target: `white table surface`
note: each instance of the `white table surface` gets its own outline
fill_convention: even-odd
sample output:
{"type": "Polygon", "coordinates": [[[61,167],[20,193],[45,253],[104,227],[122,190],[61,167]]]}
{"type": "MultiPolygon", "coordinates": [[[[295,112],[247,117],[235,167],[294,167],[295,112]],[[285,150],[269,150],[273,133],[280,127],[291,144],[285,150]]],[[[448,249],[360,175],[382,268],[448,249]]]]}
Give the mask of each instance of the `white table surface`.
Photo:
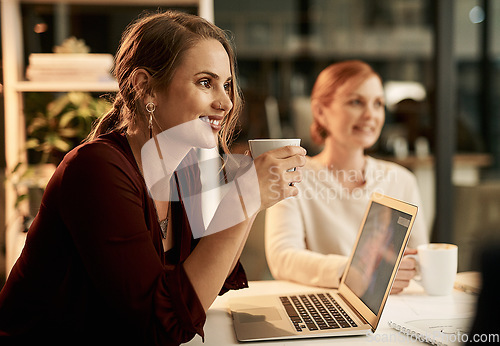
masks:
{"type": "Polygon", "coordinates": [[[237,341],[233,327],[231,315],[228,306],[228,299],[238,295],[256,295],[282,293],[296,293],[306,291],[315,291],[324,289],[300,285],[285,281],[272,280],[268,281],[249,281],[249,288],[236,291],[231,291],[217,298],[207,313],[207,320],[204,328],[205,334],[205,343],[198,335],[186,345],[212,346],[245,345],[251,346],[256,345],[278,346],[291,345],[329,345],[333,344],[366,345],[372,345],[378,343],[398,345],[417,345],[421,343],[411,339],[388,326],[388,320],[404,320],[434,318],[452,318],[473,316],[475,309],[476,295],[455,290],[451,295],[438,297],[426,295],[418,284],[413,282],[403,293],[389,296],[377,330],[373,335],[365,336],[358,336],[326,338],[317,338],[241,343],[237,341]]]}

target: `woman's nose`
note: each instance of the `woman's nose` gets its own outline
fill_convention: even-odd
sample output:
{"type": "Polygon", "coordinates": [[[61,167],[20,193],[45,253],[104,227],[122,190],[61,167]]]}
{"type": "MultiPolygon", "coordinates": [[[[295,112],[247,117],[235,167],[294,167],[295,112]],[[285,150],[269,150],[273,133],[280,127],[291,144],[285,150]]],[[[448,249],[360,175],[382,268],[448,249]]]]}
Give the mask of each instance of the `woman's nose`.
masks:
{"type": "Polygon", "coordinates": [[[374,113],[374,109],[372,107],[368,106],[366,106],[363,113],[363,117],[368,119],[372,118],[374,113]]]}
{"type": "Polygon", "coordinates": [[[228,94],[224,92],[224,96],[219,97],[214,100],[213,104],[213,108],[217,110],[223,110],[227,113],[228,112],[232,109],[233,105],[231,99],[228,94]]]}

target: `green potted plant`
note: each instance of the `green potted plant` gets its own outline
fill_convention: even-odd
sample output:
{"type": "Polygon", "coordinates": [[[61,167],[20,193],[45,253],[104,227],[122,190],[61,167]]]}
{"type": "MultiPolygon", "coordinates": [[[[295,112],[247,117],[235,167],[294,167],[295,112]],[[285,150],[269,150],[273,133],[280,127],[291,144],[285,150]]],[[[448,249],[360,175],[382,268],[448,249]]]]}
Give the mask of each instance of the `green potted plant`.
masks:
{"type": "Polygon", "coordinates": [[[39,164],[48,164],[46,163],[58,164],[64,155],[64,154],[77,145],[87,136],[91,129],[92,123],[109,109],[110,105],[106,100],[92,97],[91,93],[81,92],[69,92],[48,103],[44,111],[37,111],[31,115],[27,115],[27,136],[26,149],[40,153],[38,161],[32,163],[39,164]]]}
{"type": "MultiPolygon", "coordinates": [[[[29,197],[30,205],[30,217],[34,216],[40,204],[40,200],[44,189],[55,169],[66,153],[81,142],[89,134],[93,122],[106,112],[112,106],[105,99],[93,97],[89,92],[70,92],[61,95],[47,103],[45,109],[30,107],[25,108],[27,124],[27,135],[26,148],[28,152],[28,164],[18,164],[8,177],[13,183],[18,195],[16,203],[16,208],[21,201],[29,197]]],[[[30,103],[37,106],[42,102],[39,98],[30,103]]],[[[37,98],[36,94],[31,96],[37,98]]],[[[26,100],[28,105],[30,100],[26,100]]]]}

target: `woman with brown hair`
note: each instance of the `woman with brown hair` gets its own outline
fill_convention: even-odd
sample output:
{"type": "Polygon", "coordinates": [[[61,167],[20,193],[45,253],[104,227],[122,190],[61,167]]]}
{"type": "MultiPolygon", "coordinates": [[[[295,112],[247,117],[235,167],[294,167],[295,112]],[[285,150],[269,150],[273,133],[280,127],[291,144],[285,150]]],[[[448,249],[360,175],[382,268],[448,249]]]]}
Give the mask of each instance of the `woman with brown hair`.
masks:
{"type": "MultiPolygon", "coordinates": [[[[194,125],[183,136],[170,138],[172,147],[160,148],[165,152],[178,154],[176,145],[196,147],[201,138],[213,137],[201,144],[209,148],[218,144],[227,152],[241,106],[235,72],[235,58],[231,47],[223,31],[199,17],[178,12],[165,12],[145,16],[129,26],[124,34],[116,57],[114,73],[120,86],[112,110],[100,120],[87,142],[68,153],[46,188],[39,212],[28,232],[25,246],[0,295],[0,336],[11,337],[19,344],[31,337],[55,343],[76,344],[93,341],[140,345],[178,345],[198,334],[202,336],[207,310],[219,293],[247,286],[246,276],[238,260],[256,213],[229,227],[199,239],[193,237],[184,200],[154,200],[145,179],[146,169],[142,148],[165,133],[179,134],[174,129],[194,125]]],[[[300,172],[286,172],[290,168],[304,165],[305,150],[298,147],[285,147],[261,156],[253,162],[260,192],[258,211],[298,192],[292,183],[300,181],[300,172]],[[274,166],[283,173],[276,182],[274,166]],[[271,179],[275,185],[272,192],[267,188],[271,179]],[[280,193],[276,199],[276,185],[280,193]]],[[[188,181],[187,189],[196,188],[200,181],[199,170],[188,169],[172,176],[172,181],[188,181]]],[[[163,163],[169,166],[169,155],[163,155],[163,163]]]]}
{"type": "MultiPolygon", "coordinates": [[[[374,145],[378,139],[385,119],[384,94],[381,78],[367,63],[356,60],[333,64],[324,69],[317,78],[311,94],[311,106],[314,119],[311,128],[312,139],[325,146],[318,155],[308,158],[302,173],[303,177],[297,198],[284,200],[266,211],[266,255],[271,272],[276,279],[283,279],[325,287],[338,287],[345,265],[353,247],[362,218],[372,193],[379,192],[420,206],[420,196],[414,175],[404,168],[393,163],[375,159],[365,154],[365,150],[374,145]]],[[[415,260],[405,257],[402,262],[391,293],[401,292],[415,274],[415,260]]],[[[426,243],[428,236],[422,213],[418,213],[409,243],[409,248],[413,248],[422,243],[426,243]]]]}

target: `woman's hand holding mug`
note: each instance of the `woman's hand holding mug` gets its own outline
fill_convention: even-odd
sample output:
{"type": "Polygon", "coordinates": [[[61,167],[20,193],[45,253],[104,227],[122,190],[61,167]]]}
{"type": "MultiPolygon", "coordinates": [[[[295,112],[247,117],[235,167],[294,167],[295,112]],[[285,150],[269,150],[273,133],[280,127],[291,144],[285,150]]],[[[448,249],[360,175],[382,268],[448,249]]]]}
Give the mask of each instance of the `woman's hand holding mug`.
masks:
{"type": "Polygon", "coordinates": [[[286,198],[298,195],[298,189],[294,185],[302,180],[302,176],[300,168],[304,166],[306,161],[305,156],[307,150],[297,145],[290,145],[286,142],[281,142],[281,147],[276,148],[276,143],[272,143],[269,147],[271,150],[257,153],[253,150],[251,145],[252,156],[254,157],[254,163],[259,182],[260,195],[261,199],[261,210],[268,208],[280,201],[286,198]]]}

